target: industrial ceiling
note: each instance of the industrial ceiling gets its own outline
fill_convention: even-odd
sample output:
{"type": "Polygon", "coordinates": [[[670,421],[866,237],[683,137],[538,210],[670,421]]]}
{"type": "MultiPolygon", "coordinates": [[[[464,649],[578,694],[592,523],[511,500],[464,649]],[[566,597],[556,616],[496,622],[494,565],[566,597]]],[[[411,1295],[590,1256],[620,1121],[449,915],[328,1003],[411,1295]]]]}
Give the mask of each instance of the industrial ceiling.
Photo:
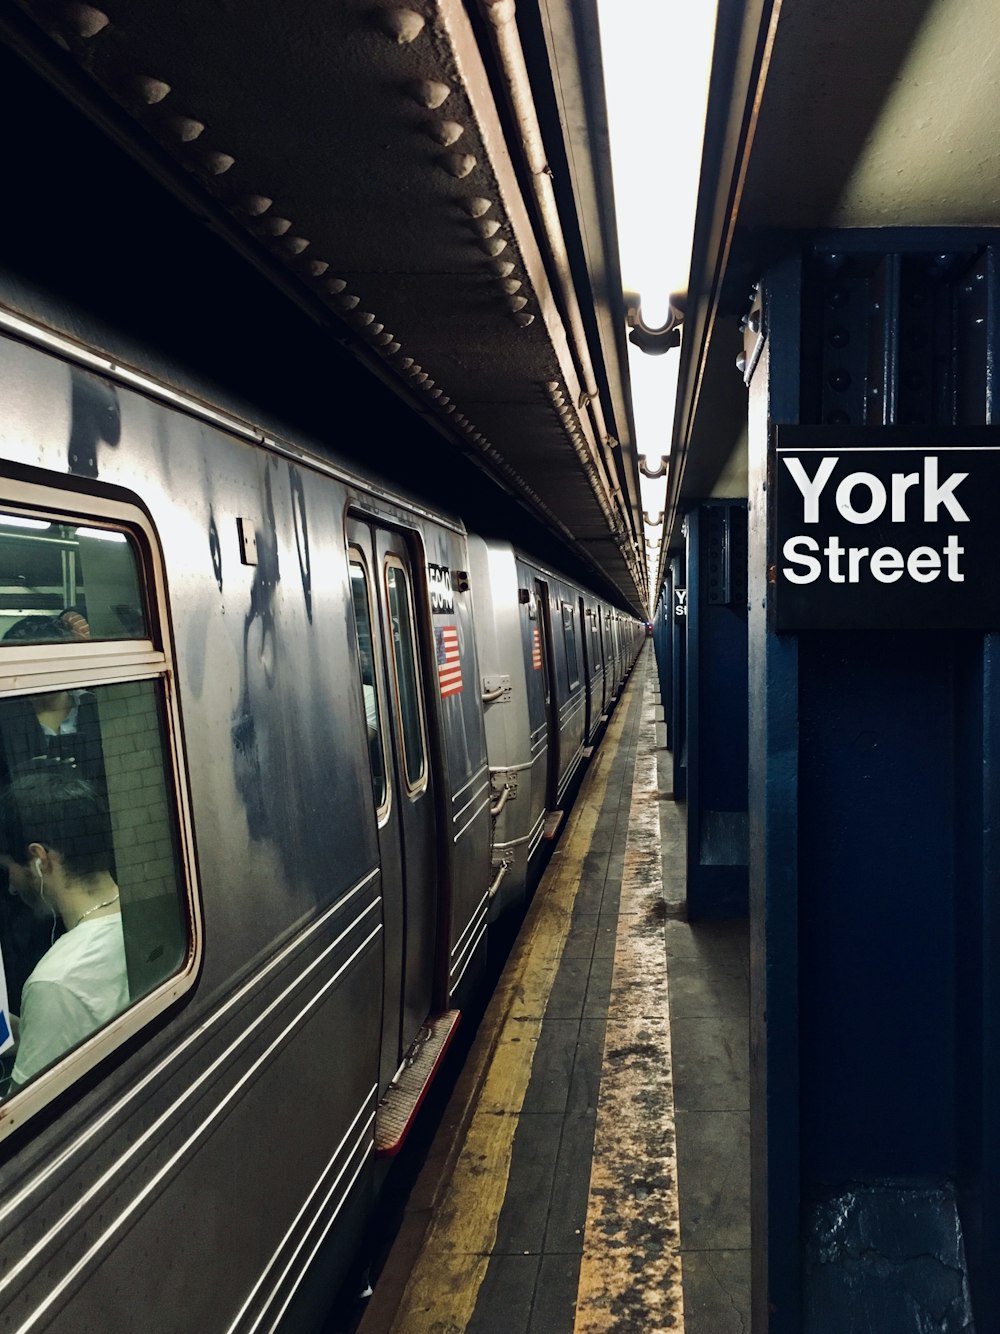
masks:
{"type": "Polygon", "coordinates": [[[473,456],[615,589],[624,604],[643,611],[647,595],[636,455],[632,444],[620,319],[610,313],[607,291],[621,292],[614,268],[607,270],[599,210],[607,207],[590,164],[590,124],[563,126],[548,77],[547,52],[535,9],[525,41],[512,0],[416,0],[405,6],[382,0],[286,0],[273,5],[225,0],[26,0],[2,17],[3,37],[216,227],[243,253],[389,383],[458,450],[473,456]],[[589,219],[577,207],[580,190],[589,191],[589,219]],[[567,171],[566,147],[572,140],[577,166],[567,171]]]}

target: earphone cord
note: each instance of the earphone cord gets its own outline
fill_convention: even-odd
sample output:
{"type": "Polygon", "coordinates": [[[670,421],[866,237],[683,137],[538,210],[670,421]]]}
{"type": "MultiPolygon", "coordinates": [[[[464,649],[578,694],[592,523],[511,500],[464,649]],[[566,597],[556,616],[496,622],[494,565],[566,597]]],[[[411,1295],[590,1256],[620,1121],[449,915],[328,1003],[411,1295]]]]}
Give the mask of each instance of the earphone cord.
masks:
{"type": "Polygon", "coordinates": [[[39,894],[42,904],[50,911],[52,918],[52,924],[50,938],[50,949],[54,943],[57,923],[57,916],[55,910],[47,903],[44,893],[44,877],[40,865],[36,865],[36,869],[39,879],[39,894]]]}

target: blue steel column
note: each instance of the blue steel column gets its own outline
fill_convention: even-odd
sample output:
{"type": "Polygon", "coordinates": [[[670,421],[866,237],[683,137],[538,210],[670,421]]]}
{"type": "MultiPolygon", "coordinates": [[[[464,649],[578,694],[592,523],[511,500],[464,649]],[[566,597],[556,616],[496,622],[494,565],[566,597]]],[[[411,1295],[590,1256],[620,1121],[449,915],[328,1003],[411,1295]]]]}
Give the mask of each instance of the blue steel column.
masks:
{"type": "Polygon", "coordinates": [[[672,597],[671,580],[668,573],[654,615],[654,650],[656,658],[660,696],[664,714],[667,750],[671,749],[672,725],[671,687],[672,649],[672,597]]]}
{"type": "Polygon", "coordinates": [[[798,1014],[797,902],[798,898],[798,709],[798,656],[796,638],[770,632],[767,621],[769,551],[767,478],[771,422],[794,422],[798,415],[800,266],[796,258],[776,268],[769,276],[765,297],[769,330],[749,385],[748,560],[749,852],[751,939],[750,1069],[751,1143],[752,1328],[755,1334],[801,1334],[799,1255],[798,1014]]]}
{"type": "Polygon", "coordinates": [[[1000,1239],[1000,737],[998,634],[910,629],[777,634],[767,613],[774,594],[770,474],[774,425],[797,423],[877,426],[923,422],[941,427],[992,421],[1000,288],[992,237],[881,232],[818,238],[764,275],[762,327],[749,333],[750,883],[752,929],[751,1074],[755,1334],[839,1334],[857,1327],[902,1334],[932,1327],[948,1331],[975,1327],[979,1334],[1000,1333],[1000,1287],[995,1276],[1000,1239]]]}
{"type": "Polygon", "coordinates": [[[687,908],[688,920],[745,916],[747,911],[747,657],[746,512],[742,501],[714,501],[701,504],[687,515],[687,908]]]}

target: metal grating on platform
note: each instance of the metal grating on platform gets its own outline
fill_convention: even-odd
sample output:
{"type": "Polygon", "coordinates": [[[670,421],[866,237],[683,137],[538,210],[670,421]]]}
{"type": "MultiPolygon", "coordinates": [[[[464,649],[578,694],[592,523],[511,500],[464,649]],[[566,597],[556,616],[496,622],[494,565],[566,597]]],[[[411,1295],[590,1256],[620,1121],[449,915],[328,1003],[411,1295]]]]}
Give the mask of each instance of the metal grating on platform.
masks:
{"type": "Polygon", "coordinates": [[[378,1107],[375,1131],[375,1149],[380,1156],[392,1156],[399,1152],[455,1032],[460,1018],[460,1010],[451,1010],[429,1018],[420,1031],[378,1107]]]}

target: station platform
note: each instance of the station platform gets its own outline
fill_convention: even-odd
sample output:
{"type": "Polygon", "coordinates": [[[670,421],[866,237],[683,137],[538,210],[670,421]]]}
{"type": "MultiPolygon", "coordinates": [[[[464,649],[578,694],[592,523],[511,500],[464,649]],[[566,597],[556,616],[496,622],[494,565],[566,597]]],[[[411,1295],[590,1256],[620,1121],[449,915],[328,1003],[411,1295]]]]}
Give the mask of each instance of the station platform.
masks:
{"type": "Polygon", "coordinates": [[[621,1334],[684,1330],[688,1334],[734,1334],[750,1327],[748,1027],[748,932],[746,921],[688,924],[684,904],[684,820],[669,791],[670,769],[652,645],[647,643],[621,695],[482,1022],[359,1327],[360,1334],[621,1334]]]}

